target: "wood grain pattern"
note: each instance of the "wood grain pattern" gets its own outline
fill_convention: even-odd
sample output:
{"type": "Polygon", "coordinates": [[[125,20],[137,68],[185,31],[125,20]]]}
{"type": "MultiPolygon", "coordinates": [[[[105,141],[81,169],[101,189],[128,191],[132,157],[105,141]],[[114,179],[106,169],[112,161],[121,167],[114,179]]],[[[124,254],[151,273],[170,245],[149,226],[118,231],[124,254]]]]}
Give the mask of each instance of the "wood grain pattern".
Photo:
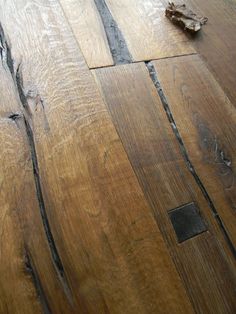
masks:
{"type": "MultiPolygon", "coordinates": [[[[28,140],[30,145],[38,196],[42,207],[43,202],[53,237],[71,292],[73,311],[62,308],[63,313],[79,312],[84,313],[194,313],[179,276],[171,259],[159,230],[148,206],[117,134],[91,74],[86,65],[57,0],[13,0],[6,2],[2,0],[0,4],[0,18],[8,43],[6,63],[12,74],[25,122],[28,140]]],[[[33,203],[36,191],[27,197],[28,205],[32,205],[35,216],[39,211],[33,203]]],[[[9,284],[6,293],[10,293],[14,287],[9,284]]],[[[35,248],[40,255],[41,249],[36,244],[35,248]]],[[[32,224],[37,227],[38,223],[32,220],[32,224]]],[[[38,257],[33,263],[39,264],[38,257]]],[[[29,228],[29,238],[33,231],[29,228]]],[[[5,285],[1,278],[1,287],[5,285]]],[[[59,301],[56,295],[54,301],[59,301]]]]}
{"type": "Polygon", "coordinates": [[[118,1],[112,0],[105,0],[124,37],[134,61],[147,60],[173,56],[185,54],[194,53],[195,51],[186,35],[177,27],[172,24],[165,16],[165,8],[162,1],[150,0],[143,1],[141,0],[122,0],[118,1]]]}
{"type": "Polygon", "coordinates": [[[215,220],[207,203],[194,179],[188,170],[180,152],[178,145],[156,91],[144,64],[134,64],[110,68],[98,69],[93,71],[110,111],[114,123],[144,192],[152,207],[156,220],[170,250],[173,259],[189,294],[196,313],[234,313],[236,307],[234,295],[235,282],[235,264],[231,259],[227,244],[215,220]],[[208,225],[208,231],[178,245],[175,233],[168,216],[168,211],[193,201],[200,207],[201,214],[208,225]]]}
{"type": "Polygon", "coordinates": [[[0,218],[0,313],[49,313],[50,310],[54,313],[74,313],[69,301],[65,295],[51,259],[49,248],[42,224],[38,202],[36,195],[30,151],[25,130],[24,122],[19,105],[19,99],[17,95],[15,86],[6,63],[6,59],[2,59],[0,63],[0,97],[1,101],[0,118],[0,141],[1,145],[0,158],[0,201],[1,205],[0,218]]]}
{"type": "Polygon", "coordinates": [[[59,0],[67,19],[70,24],[76,39],[80,46],[82,52],[89,67],[92,68],[102,66],[106,66],[113,65],[113,60],[110,51],[106,36],[102,22],[99,14],[95,5],[94,0],[59,0]]]}
{"type": "Polygon", "coordinates": [[[216,2],[213,0],[206,1],[202,0],[188,0],[184,2],[192,7],[192,8],[208,17],[209,19],[207,24],[198,35],[193,42],[195,49],[199,52],[206,62],[210,69],[214,74],[221,86],[227,94],[227,95],[236,108],[236,90],[235,86],[236,76],[236,68],[235,64],[236,56],[236,2],[231,0],[220,0],[216,2]]]}
{"type": "Polygon", "coordinates": [[[236,201],[236,188],[235,165],[236,147],[235,143],[236,125],[236,110],[224,93],[219,85],[205,66],[201,59],[197,56],[187,56],[185,57],[173,58],[167,62],[154,62],[155,66],[175,120],[195,168],[212,199],[214,204],[222,218],[225,226],[229,233],[232,241],[236,244],[236,232],[235,227],[236,219],[235,215],[236,201]]]}

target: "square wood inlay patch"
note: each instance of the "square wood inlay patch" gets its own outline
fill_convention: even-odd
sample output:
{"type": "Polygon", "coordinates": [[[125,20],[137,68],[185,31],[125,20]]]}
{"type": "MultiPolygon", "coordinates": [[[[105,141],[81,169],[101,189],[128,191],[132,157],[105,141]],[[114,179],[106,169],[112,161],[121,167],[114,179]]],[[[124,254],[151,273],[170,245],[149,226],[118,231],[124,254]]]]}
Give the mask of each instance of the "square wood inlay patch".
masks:
{"type": "Polygon", "coordinates": [[[191,203],[187,204],[169,211],[169,215],[176,234],[179,243],[180,243],[189,239],[207,230],[206,224],[200,215],[200,213],[198,208],[195,203],[191,203]]]}

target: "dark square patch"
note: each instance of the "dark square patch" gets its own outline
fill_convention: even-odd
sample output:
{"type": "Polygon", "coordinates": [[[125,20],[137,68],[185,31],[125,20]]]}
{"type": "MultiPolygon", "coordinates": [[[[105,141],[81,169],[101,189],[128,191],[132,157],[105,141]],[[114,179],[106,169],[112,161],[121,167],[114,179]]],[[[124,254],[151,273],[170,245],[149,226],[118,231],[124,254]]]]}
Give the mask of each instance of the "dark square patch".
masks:
{"type": "Polygon", "coordinates": [[[193,237],[207,230],[206,224],[204,222],[197,207],[194,203],[191,203],[187,204],[169,211],[169,215],[176,234],[178,239],[179,244],[180,243],[193,237]]]}

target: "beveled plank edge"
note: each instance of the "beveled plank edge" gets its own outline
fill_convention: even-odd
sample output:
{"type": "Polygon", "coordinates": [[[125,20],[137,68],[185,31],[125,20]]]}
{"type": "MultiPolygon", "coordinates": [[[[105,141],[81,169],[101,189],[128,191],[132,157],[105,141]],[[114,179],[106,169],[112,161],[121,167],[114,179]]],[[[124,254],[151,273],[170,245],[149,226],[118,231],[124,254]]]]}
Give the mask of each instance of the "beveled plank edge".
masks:
{"type": "MultiPolygon", "coordinates": [[[[181,54],[173,56],[162,57],[158,58],[150,59],[146,58],[139,60],[132,61],[130,64],[141,63],[147,62],[151,62],[166,59],[168,59],[181,57],[195,55],[200,55],[196,52],[192,52],[194,53],[181,54]]],[[[124,64],[114,64],[110,65],[103,65],[96,67],[89,67],[90,70],[94,70],[98,69],[107,68],[123,65],[124,64]]]]}

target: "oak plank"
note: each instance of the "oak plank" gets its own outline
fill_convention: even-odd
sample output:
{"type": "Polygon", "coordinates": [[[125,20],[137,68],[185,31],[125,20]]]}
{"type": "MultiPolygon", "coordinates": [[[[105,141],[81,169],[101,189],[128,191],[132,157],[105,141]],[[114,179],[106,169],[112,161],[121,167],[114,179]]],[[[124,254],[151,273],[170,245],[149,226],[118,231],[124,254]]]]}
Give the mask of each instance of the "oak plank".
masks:
{"type": "MultiPolygon", "coordinates": [[[[194,38],[189,37],[193,46],[203,59],[223,89],[226,93],[232,103],[236,106],[236,92],[235,88],[236,72],[236,67],[234,66],[236,58],[236,35],[235,31],[236,27],[236,4],[234,0],[221,0],[217,1],[217,6],[214,0],[205,1],[203,0],[186,0],[185,3],[188,7],[198,14],[208,17],[208,22],[194,38]]],[[[168,4],[168,0],[162,0],[166,7],[168,4]]]]}
{"type": "Polygon", "coordinates": [[[38,201],[36,195],[30,151],[25,130],[24,122],[19,105],[19,99],[16,93],[16,89],[6,62],[6,58],[1,58],[0,67],[0,97],[1,101],[0,118],[0,141],[1,145],[0,156],[0,201],[1,205],[0,220],[0,313],[48,313],[49,310],[53,313],[75,313],[72,308],[64,292],[52,262],[40,215],[38,201]]]}
{"type": "MultiPolygon", "coordinates": [[[[20,209],[15,209],[17,203],[13,193],[11,193],[12,187],[12,182],[13,178],[18,171],[19,161],[20,157],[22,160],[22,148],[16,159],[14,152],[15,148],[19,148],[17,144],[21,144],[20,140],[14,141],[16,133],[15,126],[12,127],[9,122],[1,117],[1,126],[0,139],[2,144],[3,142],[0,158],[1,164],[5,164],[5,170],[1,169],[1,190],[0,194],[1,204],[0,224],[1,228],[0,237],[0,274],[1,278],[0,283],[0,313],[20,313],[19,309],[25,313],[42,313],[41,307],[37,295],[35,288],[30,276],[27,272],[24,263],[24,247],[21,229],[19,226],[18,215],[16,212],[20,209]]],[[[15,189],[19,194],[19,185],[21,181],[15,183],[15,189]]],[[[18,176],[22,179],[22,171],[18,176]]]]}
{"type": "Polygon", "coordinates": [[[37,161],[43,199],[53,237],[67,277],[77,312],[92,313],[194,313],[183,285],[172,261],[163,239],[144,197],[94,80],[86,64],[58,2],[54,0],[21,1],[12,0],[7,2],[0,1],[0,19],[5,33],[10,43],[12,58],[11,69],[17,85],[23,113],[25,117],[31,146],[35,146],[34,157],[37,161]]]}
{"type": "Polygon", "coordinates": [[[87,63],[90,68],[113,65],[113,61],[107,39],[101,19],[95,4],[93,0],[59,0],[67,19],[70,24],[76,39],[80,46],[82,52],[87,63]]]}
{"type": "Polygon", "coordinates": [[[134,61],[148,60],[174,56],[185,54],[194,53],[195,51],[186,35],[177,27],[172,24],[165,16],[165,8],[161,0],[148,0],[144,1],[140,0],[122,0],[118,1],[112,0],[105,0],[124,37],[134,61]]]}
{"type": "Polygon", "coordinates": [[[236,108],[236,91],[235,87],[236,75],[236,68],[235,64],[236,56],[236,5],[235,1],[229,0],[221,0],[217,1],[217,6],[214,0],[205,1],[203,0],[188,0],[184,2],[192,7],[196,11],[208,17],[208,23],[202,30],[194,40],[193,44],[198,53],[202,56],[204,60],[207,64],[233,104],[236,108]]]}
{"type": "Polygon", "coordinates": [[[180,152],[178,145],[158,96],[144,63],[92,70],[108,107],[114,123],[144,192],[152,208],[157,222],[166,242],[176,266],[189,294],[196,313],[234,313],[236,305],[234,299],[235,275],[235,264],[231,258],[231,253],[206,201],[192,176],[188,170],[180,152]],[[195,202],[200,209],[201,214],[207,223],[208,231],[188,240],[178,244],[175,233],[168,216],[168,211],[191,202],[195,202]]]}
{"type": "Polygon", "coordinates": [[[230,235],[232,241],[236,244],[236,232],[235,228],[236,218],[235,214],[236,202],[236,188],[235,165],[236,147],[235,143],[236,135],[236,110],[223,91],[213,76],[206,67],[202,60],[197,56],[187,56],[172,59],[167,62],[154,62],[159,78],[169,102],[170,107],[193,164],[196,170],[212,199],[214,204],[223,220],[224,224],[230,235]]]}

